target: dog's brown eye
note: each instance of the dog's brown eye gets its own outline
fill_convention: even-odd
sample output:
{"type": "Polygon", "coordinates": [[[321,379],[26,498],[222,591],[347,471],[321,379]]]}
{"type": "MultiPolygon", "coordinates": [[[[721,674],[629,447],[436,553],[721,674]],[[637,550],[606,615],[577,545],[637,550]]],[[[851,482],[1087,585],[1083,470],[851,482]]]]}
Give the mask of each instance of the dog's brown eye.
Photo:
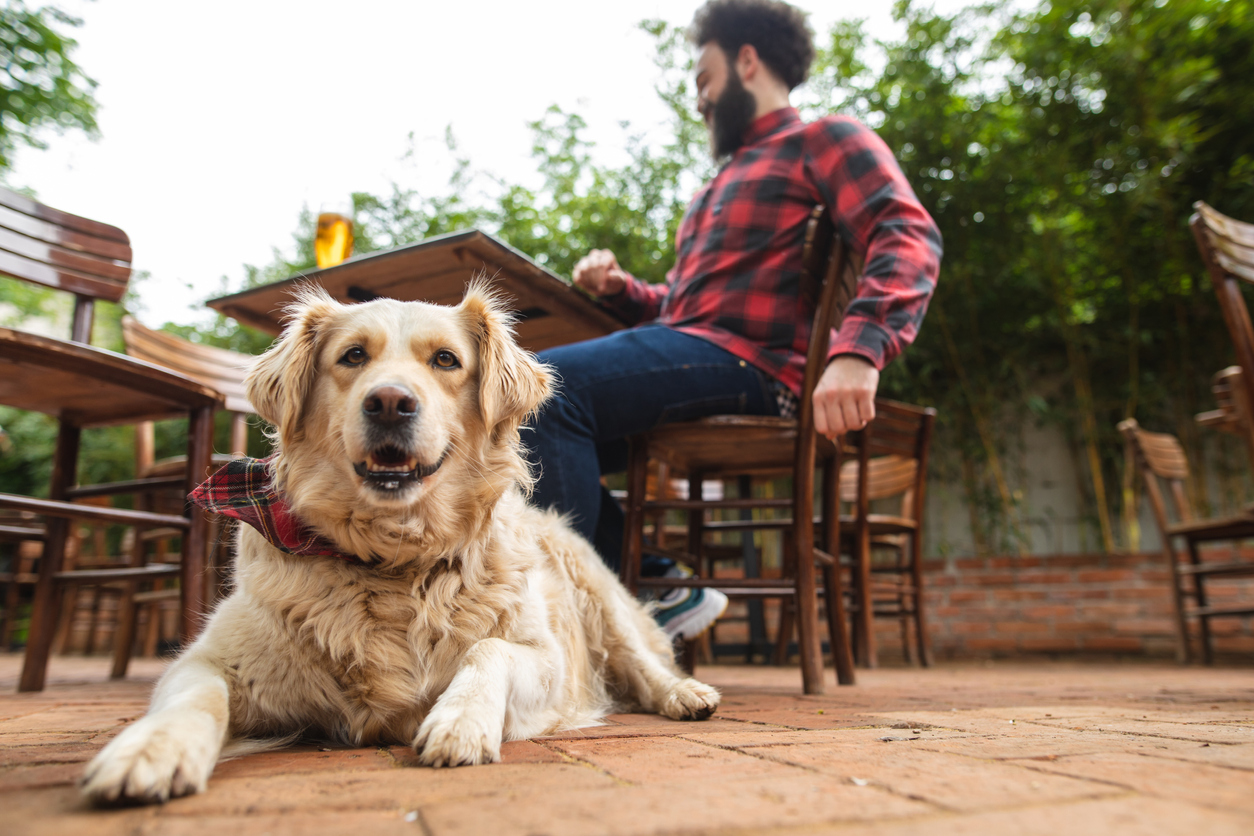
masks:
{"type": "Polygon", "coordinates": [[[456,356],[451,352],[447,350],[438,350],[433,358],[436,365],[441,368],[450,369],[459,367],[460,364],[456,356]]]}
{"type": "Polygon", "coordinates": [[[355,346],[346,351],[339,361],[342,364],[352,366],[358,366],[366,362],[368,356],[364,350],[360,347],[355,346]]]}

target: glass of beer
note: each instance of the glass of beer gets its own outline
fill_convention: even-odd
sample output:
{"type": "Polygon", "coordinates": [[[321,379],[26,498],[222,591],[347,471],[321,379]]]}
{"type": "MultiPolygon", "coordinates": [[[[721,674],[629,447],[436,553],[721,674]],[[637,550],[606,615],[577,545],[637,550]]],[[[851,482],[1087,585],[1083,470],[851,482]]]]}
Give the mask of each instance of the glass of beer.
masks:
{"type": "Polygon", "coordinates": [[[345,204],[323,204],[317,217],[316,233],[314,244],[316,264],[319,269],[340,264],[352,254],[353,244],[353,226],[351,209],[345,204]]]}

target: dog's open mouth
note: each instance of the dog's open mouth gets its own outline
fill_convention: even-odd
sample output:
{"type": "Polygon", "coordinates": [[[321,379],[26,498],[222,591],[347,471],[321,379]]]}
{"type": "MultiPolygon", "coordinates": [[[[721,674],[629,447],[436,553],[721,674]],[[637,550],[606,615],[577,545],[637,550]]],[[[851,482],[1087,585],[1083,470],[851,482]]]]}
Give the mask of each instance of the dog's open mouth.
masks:
{"type": "Polygon", "coordinates": [[[395,492],[414,484],[435,473],[444,462],[445,453],[433,464],[427,465],[421,464],[416,456],[393,445],[385,445],[368,454],[366,460],[355,464],[354,471],[371,487],[382,492],[395,492]]]}

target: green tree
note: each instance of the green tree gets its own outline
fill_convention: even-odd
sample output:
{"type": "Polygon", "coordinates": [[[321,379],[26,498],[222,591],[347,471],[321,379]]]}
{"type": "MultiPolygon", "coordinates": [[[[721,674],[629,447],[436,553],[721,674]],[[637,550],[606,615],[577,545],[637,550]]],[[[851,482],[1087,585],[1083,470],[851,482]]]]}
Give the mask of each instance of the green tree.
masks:
{"type": "Polygon", "coordinates": [[[12,166],[12,153],[19,144],[42,148],[46,146],[38,135],[44,129],[64,130],[78,127],[93,136],[97,130],[95,115],[97,106],[92,93],[96,85],[74,62],[72,56],[77,43],[64,34],[64,30],[81,25],[81,21],[50,5],[32,11],[20,0],[7,0],[0,8],[0,172],[12,166]]]}

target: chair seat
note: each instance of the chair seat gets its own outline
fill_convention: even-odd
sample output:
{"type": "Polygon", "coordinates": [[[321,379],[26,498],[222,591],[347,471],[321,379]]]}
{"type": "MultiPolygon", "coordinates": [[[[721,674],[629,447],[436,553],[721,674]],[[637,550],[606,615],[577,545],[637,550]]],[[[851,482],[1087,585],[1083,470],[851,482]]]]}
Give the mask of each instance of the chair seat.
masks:
{"type": "Polygon", "coordinates": [[[1241,515],[1227,518],[1195,520],[1168,526],[1165,532],[1171,536],[1182,536],[1197,542],[1231,539],[1254,538],[1254,516],[1241,515]]]}
{"type": "Polygon", "coordinates": [[[1181,575],[1194,576],[1254,577],[1254,562],[1248,561],[1220,562],[1204,561],[1196,565],[1181,565],[1178,570],[1181,575]]]}
{"type": "MultiPolygon", "coordinates": [[[[704,474],[709,479],[724,473],[759,475],[781,471],[781,462],[790,462],[794,454],[797,437],[798,422],[792,419],[770,416],[720,415],[686,422],[664,425],[650,432],[648,438],[650,454],[663,461],[676,471],[704,474]]],[[[834,444],[823,436],[817,436],[816,458],[829,459],[836,452],[834,444]]]]}
{"type": "Polygon", "coordinates": [[[179,374],[120,354],[83,344],[60,340],[0,327],[0,403],[21,410],[41,412],[85,426],[132,422],[149,418],[184,417],[191,408],[219,408],[223,397],[212,389],[179,374]]]}

